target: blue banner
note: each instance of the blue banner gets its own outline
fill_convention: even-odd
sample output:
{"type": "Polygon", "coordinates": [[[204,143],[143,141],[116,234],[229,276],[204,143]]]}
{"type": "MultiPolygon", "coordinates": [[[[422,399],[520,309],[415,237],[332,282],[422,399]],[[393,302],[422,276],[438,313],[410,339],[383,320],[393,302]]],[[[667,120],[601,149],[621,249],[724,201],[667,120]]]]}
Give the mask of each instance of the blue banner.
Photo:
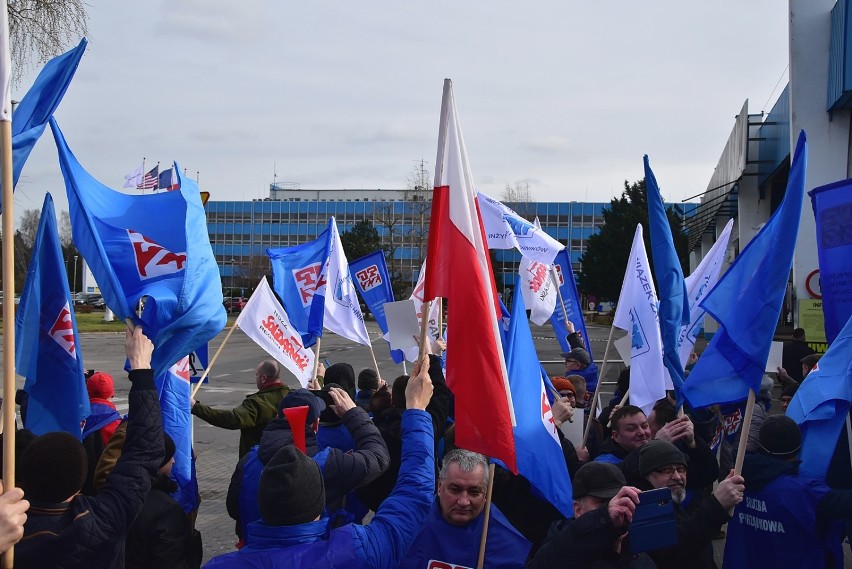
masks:
{"type": "MultiPolygon", "coordinates": [[[[582,310],[570,260],[567,251],[564,249],[555,256],[554,265],[557,275],[560,294],[570,321],[574,324],[575,330],[580,332],[585,343],[585,348],[588,352],[593,362],[585,369],[574,373],[586,378],[587,390],[587,404],[590,400],[597,386],[598,377],[598,369],[595,363],[586,329],[582,310]]],[[[562,308],[558,302],[550,321],[563,352],[568,352],[572,349],[567,340],[568,332],[562,308]]]]}
{"type": "MultiPolygon", "coordinates": [[[[385,313],[384,304],[395,301],[385,259],[384,251],[378,250],[353,261],[349,262],[349,269],[352,280],[361,296],[373,315],[383,334],[387,334],[388,330],[385,313]]],[[[404,360],[404,356],[401,350],[389,350],[394,362],[398,364],[404,360]]]]}
{"type": "Polygon", "coordinates": [[[819,279],[822,297],[826,339],[830,345],[852,314],[852,229],[852,178],[813,189],[809,192],[816,221],[817,247],[819,262],[819,279]]]}

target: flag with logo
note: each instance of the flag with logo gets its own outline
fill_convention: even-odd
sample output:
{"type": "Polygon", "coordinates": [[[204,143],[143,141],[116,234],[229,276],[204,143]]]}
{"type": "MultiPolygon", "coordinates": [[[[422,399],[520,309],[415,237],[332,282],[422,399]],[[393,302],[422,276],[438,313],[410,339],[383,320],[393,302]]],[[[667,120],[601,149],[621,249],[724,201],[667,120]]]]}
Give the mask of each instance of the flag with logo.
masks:
{"type": "Polygon", "coordinates": [[[682,367],[686,365],[690,355],[694,350],[696,339],[702,328],[706,312],[700,304],[717,282],[726,254],[728,244],[733,225],[733,219],[730,219],[712,247],[704,257],[690,276],[685,279],[690,313],[690,323],[681,327],[679,343],[679,354],[682,367]]]}
{"type": "Polygon", "coordinates": [[[137,186],[137,189],[141,190],[152,189],[156,189],[158,186],[159,177],[158,173],[159,165],[152,168],[149,172],[145,173],[140,182],[137,186]]]}
{"type": "Polygon", "coordinates": [[[816,223],[816,240],[819,263],[819,280],[824,318],[825,335],[828,343],[832,343],[852,313],[852,281],[849,277],[852,273],[852,233],[849,229],[852,225],[852,178],[813,189],[809,193],[816,223]]]}
{"type": "Polygon", "coordinates": [[[243,332],[287,369],[296,376],[302,386],[306,388],[314,369],[315,355],[312,351],[304,347],[300,334],[292,325],[285,310],[278,301],[264,276],[245,306],[237,318],[236,324],[243,332]]]}
{"type": "MultiPolygon", "coordinates": [[[[384,251],[379,250],[348,263],[352,280],[364,301],[369,308],[383,334],[388,334],[388,329],[385,313],[384,304],[395,300],[386,264],[384,251]]],[[[403,361],[404,356],[401,350],[389,350],[394,362],[398,364],[403,361]]]]}
{"type": "Polygon", "coordinates": [[[129,318],[141,325],[155,347],[151,363],[156,375],[160,375],[182,358],[215,336],[224,326],[226,319],[219,272],[208,237],[205,215],[196,184],[190,179],[182,180],[180,191],[145,195],[127,195],[106,187],[86,172],[71,152],[56,122],[50,120],[66,185],[74,241],[90,268],[107,306],[121,319],[129,318]],[[136,316],[136,307],[141,298],[147,298],[141,318],[136,316]]]}
{"type": "Polygon", "coordinates": [[[525,258],[542,263],[548,266],[552,264],[556,254],[565,247],[538,226],[528,221],[500,202],[480,192],[477,195],[479,211],[487,240],[487,246],[491,249],[517,249],[525,258]]]}
{"type": "Polygon", "coordinates": [[[159,173],[158,180],[158,189],[162,190],[171,191],[179,189],[178,186],[177,176],[173,168],[170,168],[159,173]]]}
{"type": "MultiPolygon", "coordinates": [[[[597,375],[598,369],[595,363],[590,341],[586,330],[583,313],[570,259],[567,250],[563,249],[556,256],[554,260],[554,269],[559,290],[565,310],[576,331],[580,332],[585,344],[585,348],[589,353],[592,362],[587,368],[573,372],[586,380],[587,392],[586,398],[587,408],[596,389],[598,380],[597,375]]],[[[568,331],[561,305],[556,307],[550,320],[557,339],[563,352],[570,352],[572,348],[567,339],[568,331]]]]}
{"type": "Polygon", "coordinates": [[[552,504],[566,517],[573,517],[573,503],[571,482],[553,416],[541,369],[527,318],[523,294],[515,294],[512,314],[506,344],[506,362],[517,424],[514,428],[515,446],[518,474],[523,476],[552,504]]]}
{"type": "Polygon", "coordinates": [[[72,80],[87,45],[87,41],[84,37],[75,48],[50,60],[41,71],[30,89],[15,107],[12,125],[13,186],[17,184],[24,165],[36,143],[45,130],[49,120],[56,110],[72,80]]]}
{"type": "Polygon", "coordinates": [[[824,480],[836,448],[842,430],[849,415],[852,398],[852,317],[850,317],[827,351],[803,381],[789,405],[786,414],[800,425],[802,432],[802,444],[800,473],[804,477],[824,480]]]}
{"type": "Polygon", "coordinates": [[[515,422],[507,371],[502,347],[499,321],[501,314],[488,254],[484,231],[477,210],[475,187],[458,119],[450,81],[445,79],[436,165],[436,176],[429,236],[424,298],[446,297],[448,306],[448,321],[452,322],[453,334],[448,335],[447,368],[447,384],[455,395],[456,445],[501,460],[512,472],[517,472],[513,429],[515,422]]]}
{"type": "Polygon", "coordinates": [[[164,432],[170,436],[175,444],[175,462],[172,472],[181,489],[185,487],[192,482],[192,438],[191,434],[190,375],[189,357],[185,356],[162,373],[155,377],[155,382],[159,393],[164,432]]]}
{"type": "Polygon", "coordinates": [[[665,365],[679,402],[681,402],[680,392],[684,378],[684,372],[680,357],[679,344],[681,328],[691,321],[683,272],[678,255],[675,249],[670,226],[664,207],[658,184],[649,163],[648,155],[643,158],[647,193],[651,252],[654,263],[654,272],[660,291],[658,313],[665,365]]]}
{"type": "Polygon", "coordinates": [[[736,402],[747,398],[750,389],[758,393],[768,358],[771,344],[780,315],[792,264],[803,202],[807,156],[807,145],[804,131],[799,136],[791,165],[786,192],[780,206],[754,238],[750,241],[701,304],[720,325],[720,329],[713,337],[684,384],[683,394],[693,407],[698,408],[716,404],[736,402]]]}
{"type": "Polygon", "coordinates": [[[655,403],[666,396],[666,389],[671,388],[670,379],[663,362],[662,344],[657,311],[657,297],[644,245],[642,225],[637,225],[620,294],[613,321],[613,325],[626,331],[631,336],[630,377],[630,403],[642,409],[648,415],[655,403]]]}
{"type": "Polygon", "coordinates": [[[334,217],[330,221],[330,231],[328,260],[325,266],[325,280],[327,284],[323,325],[326,329],[355,342],[368,346],[371,344],[347,262],[334,217]]]}
{"type": "Polygon", "coordinates": [[[526,257],[522,257],[519,267],[520,279],[518,283],[526,306],[530,308],[530,320],[539,326],[544,325],[551,317],[556,307],[557,297],[557,291],[551,275],[550,266],[538,261],[532,260],[526,257]]]}
{"type": "Polygon", "coordinates": [[[266,253],[270,257],[273,273],[273,289],[280,298],[294,328],[301,334],[303,345],[308,347],[315,344],[317,338],[322,336],[323,318],[325,308],[326,274],[324,270],[328,257],[331,220],[328,228],[312,241],[292,247],[274,248],[267,248],[266,253]]]}
{"type": "Polygon", "coordinates": [[[81,439],[81,421],[89,416],[90,408],[73,305],[70,294],[55,216],[52,196],[48,193],[45,198],[35,242],[25,283],[15,319],[15,352],[16,372],[26,379],[24,390],[30,395],[25,427],[39,435],[53,431],[65,431],[81,439]]]}

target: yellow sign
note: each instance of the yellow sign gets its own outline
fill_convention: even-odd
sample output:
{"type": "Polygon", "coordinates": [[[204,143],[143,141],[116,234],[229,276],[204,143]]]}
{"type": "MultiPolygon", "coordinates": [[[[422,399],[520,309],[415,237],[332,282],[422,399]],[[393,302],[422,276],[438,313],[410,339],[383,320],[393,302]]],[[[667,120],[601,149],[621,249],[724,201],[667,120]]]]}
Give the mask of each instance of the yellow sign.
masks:
{"type": "Polygon", "coordinates": [[[202,205],[206,205],[207,201],[208,201],[210,196],[210,192],[205,191],[201,191],[200,194],[202,205]]]}
{"type": "Polygon", "coordinates": [[[806,299],[801,299],[798,301],[799,315],[799,326],[805,330],[805,336],[808,342],[818,342],[822,343],[826,342],[824,318],[822,307],[822,300],[806,299]]]}

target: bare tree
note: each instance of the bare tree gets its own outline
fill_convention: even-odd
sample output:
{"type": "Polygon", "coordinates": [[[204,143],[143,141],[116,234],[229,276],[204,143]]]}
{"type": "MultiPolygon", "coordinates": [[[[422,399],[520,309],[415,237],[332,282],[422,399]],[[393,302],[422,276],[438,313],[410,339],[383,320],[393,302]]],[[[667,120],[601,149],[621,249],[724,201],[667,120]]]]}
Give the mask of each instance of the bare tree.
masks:
{"type": "Polygon", "coordinates": [[[236,286],[247,291],[253,291],[265,275],[272,286],[272,274],[270,258],[266,255],[254,255],[249,258],[247,262],[241,263],[235,267],[235,276],[237,280],[236,286]]]}
{"type": "Polygon", "coordinates": [[[87,22],[86,5],[83,0],[8,0],[8,7],[11,57],[13,61],[13,82],[17,84],[26,70],[44,63],[53,57],[65,51],[87,34],[87,22]]]}
{"type": "Polygon", "coordinates": [[[533,201],[533,197],[528,182],[519,182],[512,186],[507,183],[501,198],[504,203],[511,203],[515,204],[526,203],[533,201]]]}
{"type": "Polygon", "coordinates": [[[63,249],[68,248],[72,245],[73,242],[71,222],[69,213],[66,209],[60,212],[59,228],[58,229],[60,238],[60,242],[63,249]]]}
{"type": "Polygon", "coordinates": [[[26,247],[28,251],[31,251],[35,243],[39,225],[40,215],[41,212],[37,209],[28,209],[23,212],[20,221],[20,226],[17,232],[21,240],[22,244],[26,247]]]}

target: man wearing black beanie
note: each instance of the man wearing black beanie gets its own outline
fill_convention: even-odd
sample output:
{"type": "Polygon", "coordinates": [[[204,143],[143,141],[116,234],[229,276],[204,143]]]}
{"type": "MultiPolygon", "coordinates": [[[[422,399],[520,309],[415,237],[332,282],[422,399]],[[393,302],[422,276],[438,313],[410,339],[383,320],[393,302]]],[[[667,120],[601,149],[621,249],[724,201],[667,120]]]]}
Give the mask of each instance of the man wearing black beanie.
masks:
{"type": "Polygon", "coordinates": [[[163,430],[159,401],[150,364],[153,346],[140,327],[127,330],[125,346],[130,368],[129,416],[126,441],[122,455],[100,493],[94,497],[82,496],[80,492],[87,467],[82,445],[78,439],[65,433],[51,433],[38,438],[27,447],[19,464],[20,483],[31,505],[24,528],[24,537],[15,549],[15,566],[20,569],[33,568],[124,568],[124,541],[129,527],[139,513],[164,454],[163,430]]]}
{"type": "Polygon", "coordinates": [[[205,566],[212,569],[253,566],[309,567],[393,569],[397,567],[413,540],[427,514],[434,495],[434,445],[430,415],[424,411],[432,396],[432,384],[428,373],[429,361],[427,356],[415,366],[414,375],[406,389],[406,406],[402,423],[402,463],[396,487],[379,509],[369,525],[348,524],[329,531],[329,518],[322,516],[325,501],[322,475],[316,462],[289,445],[279,450],[268,464],[261,475],[259,493],[261,521],[248,524],[249,544],[238,551],[214,558],[205,566]]]}
{"type": "Polygon", "coordinates": [[[764,421],[759,430],[759,453],[745,455],[743,474],[747,482],[744,501],[738,505],[729,524],[724,557],[724,567],[747,567],[751,566],[800,568],[813,567],[844,567],[841,545],[843,526],[842,520],[852,517],[852,490],[832,490],[824,482],[799,476],[799,456],[802,446],[802,433],[796,422],[787,416],[773,415],[764,421]]]}

